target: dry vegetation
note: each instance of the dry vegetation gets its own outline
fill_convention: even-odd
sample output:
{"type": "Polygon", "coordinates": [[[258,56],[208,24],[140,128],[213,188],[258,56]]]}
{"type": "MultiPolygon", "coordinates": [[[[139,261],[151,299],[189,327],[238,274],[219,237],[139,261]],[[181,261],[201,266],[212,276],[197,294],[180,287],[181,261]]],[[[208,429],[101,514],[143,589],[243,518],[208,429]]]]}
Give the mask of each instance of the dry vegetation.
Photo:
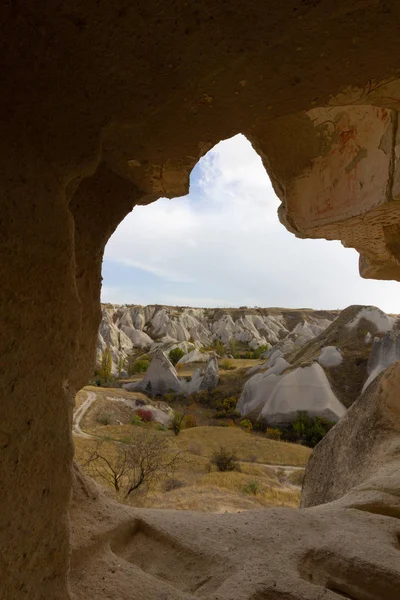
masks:
{"type": "MultiPolygon", "coordinates": [[[[83,430],[94,438],[75,438],[75,458],[101,485],[107,485],[104,477],[97,471],[106,468],[104,460],[97,464],[95,470],[88,462],[88,457],[93,455],[99,440],[103,440],[101,450],[107,461],[115,461],[119,444],[151,435],[156,436],[171,455],[179,452],[179,459],[171,470],[162,472],[151,482],[151,486],[146,486],[127,496],[125,491],[129,485],[129,477],[125,473],[121,478],[121,490],[116,494],[121,501],[140,506],[219,512],[233,512],[270,506],[298,506],[303,470],[311,451],[303,446],[270,440],[262,435],[248,433],[238,427],[225,427],[205,425],[184,429],[177,437],[170,431],[161,431],[155,423],[136,425],[129,424],[129,415],[122,406],[111,398],[133,396],[121,389],[103,389],[88,387],[77,395],[77,408],[86,400],[86,390],[95,392],[98,399],[87,412],[81,423],[83,430]],[[213,453],[223,447],[235,453],[239,461],[239,471],[221,472],[210,466],[210,459],[213,453]],[[100,424],[99,411],[111,415],[110,424],[100,424]],[[114,424],[123,417],[124,424],[114,424]],[[287,468],[288,464],[298,468],[287,468]]],[[[191,414],[196,414],[197,421],[207,422],[205,407],[191,406],[191,414]]],[[[231,386],[234,370],[227,374],[227,385],[231,386]]],[[[112,480],[108,480],[108,486],[112,490],[112,480]]]]}

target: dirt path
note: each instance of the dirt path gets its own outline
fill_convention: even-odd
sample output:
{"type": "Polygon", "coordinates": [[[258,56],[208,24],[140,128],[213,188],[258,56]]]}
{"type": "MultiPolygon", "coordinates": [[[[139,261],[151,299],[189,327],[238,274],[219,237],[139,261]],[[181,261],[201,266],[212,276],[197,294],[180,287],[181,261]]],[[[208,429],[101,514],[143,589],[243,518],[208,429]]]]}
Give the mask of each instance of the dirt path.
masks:
{"type": "Polygon", "coordinates": [[[73,416],[72,432],[75,436],[90,439],[94,437],[86,433],[81,429],[80,424],[81,421],[86,412],[97,398],[95,393],[91,391],[87,391],[87,398],[79,407],[75,412],[73,416]]]}

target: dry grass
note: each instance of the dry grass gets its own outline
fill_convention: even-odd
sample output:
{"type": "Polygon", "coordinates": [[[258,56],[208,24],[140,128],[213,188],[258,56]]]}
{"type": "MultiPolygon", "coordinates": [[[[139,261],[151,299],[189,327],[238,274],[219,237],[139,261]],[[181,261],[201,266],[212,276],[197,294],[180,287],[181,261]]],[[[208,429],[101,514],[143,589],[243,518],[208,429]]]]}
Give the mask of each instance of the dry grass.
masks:
{"type": "Polygon", "coordinates": [[[191,444],[195,444],[201,455],[209,458],[211,454],[223,446],[228,450],[235,453],[241,461],[247,461],[259,463],[267,463],[279,465],[305,466],[311,453],[311,449],[300,445],[270,440],[260,435],[250,434],[237,427],[197,427],[183,430],[178,440],[181,447],[188,449],[191,444]]]}
{"type": "MultiPolygon", "coordinates": [[[[299,505],[300,491],[282,482],[275,468],[266,466],[264,463],[304,465],[310,453],[308,449],[301,446],[268,440],[260,436],[248,434],[237,428],[211,427],[198,427],[185,430],[176,438],[171,432],[154,430],[154,423],[141,426],[126,425],[116,426],[95,424],[89,432],[106,440],[103,445],[103,451],[110,460],[114,459],[116,452],[116,440],[123,440],[142,435],[152,427],[155,435],[167,438],[172,448],[183,450],[183,459],[172,476],[183,484],[181,488],[166,492],[166,478],[159,478],[158,482],[147,495],[137,495],[127,499],[121,494],[120,501],[148,507],[220,512],[232,512],[274,506],[284,506],[295,507],[299,505]],[[210,457],[214,450],[219,449],[221,445],[236,452],[240,462],[240,472],[221,473],[215,470],[210,471],[210,457]],[[254,495],[244,492],[247,484],[257,481],[257,493],[254,495]]],[[[95,444],[95,440],[76,438],[75,443],[75,456],[78,463],[83,464],[86,457],[95,444]]],[[[97,478],[100,483],[105,484],[101,478],[97,478]]]]}

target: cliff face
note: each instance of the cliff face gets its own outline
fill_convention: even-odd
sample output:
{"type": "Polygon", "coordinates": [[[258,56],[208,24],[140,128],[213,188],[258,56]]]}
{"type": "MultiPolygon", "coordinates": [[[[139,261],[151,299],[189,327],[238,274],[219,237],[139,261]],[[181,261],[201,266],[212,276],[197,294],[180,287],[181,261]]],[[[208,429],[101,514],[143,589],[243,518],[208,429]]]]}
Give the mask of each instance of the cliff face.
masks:
{"type": "Polygon", "coordinates": [[[219,340],[228,350],[232,339],[239,346],[253,349],[266,344],[273,345],[292,333],[301,345],[320,333],[335,319],[340,311],[316,311],[308,309],[255,308],[221,309],[159,306],[161,305],[134,306],[103,305],[101,324],[99,330],[97,352],[97,362],[101,359],[102,353],[107,347],[111,349],[115,370],[120,358],[124,359],[135,350],[153,351],[159,346],[168,351],[177,345],[187,352],[196,348],[209,347],[219,340]]]}

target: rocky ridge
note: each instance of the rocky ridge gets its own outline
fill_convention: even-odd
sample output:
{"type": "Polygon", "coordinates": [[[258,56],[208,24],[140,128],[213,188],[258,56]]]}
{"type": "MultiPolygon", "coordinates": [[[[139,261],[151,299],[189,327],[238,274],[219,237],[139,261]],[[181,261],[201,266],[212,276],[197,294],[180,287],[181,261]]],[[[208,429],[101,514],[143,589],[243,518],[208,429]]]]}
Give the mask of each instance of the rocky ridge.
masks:
{"type": "Polygon", "coordinates": [[[305,411],[312,415],[324,416],[333,421],[337,421],[345,414],[346,410],[377,376],[391,364],[400,359],[399,328],[400,322],[397,316],[388,315],[376,307],[356,306],[347,307],[324,331],[299,347],[290,334],[266,353],[267,362],[250,370],[251,377],[246,382],[237,406],[242,415],[265,419],[269,422],[282,424],[292,420],[297,411],[305,411]]]}
{"type": "Polygon", "coordinates": [[[299,347],[325,329],[338,315],[340,311],[316,311],[309,309],[254,308],[222,309],[174,307],[155,305],[137,306],[102,305],[102,321],[99,329],[97,351],[97,362],[100,362],[102,353],[107,347],[111,349],[113,361],[113,372],[116,372],[119,359],[125,359],[136,349],[153,352],[159,347],[168,352],[175,347],[181,347],[186,353],[200,348],[211,347],[219,340],[227,348],[232,340],[239,345],[254,349],[266,344],[274,345],[290,336],[290,341],[299,347]]]}

